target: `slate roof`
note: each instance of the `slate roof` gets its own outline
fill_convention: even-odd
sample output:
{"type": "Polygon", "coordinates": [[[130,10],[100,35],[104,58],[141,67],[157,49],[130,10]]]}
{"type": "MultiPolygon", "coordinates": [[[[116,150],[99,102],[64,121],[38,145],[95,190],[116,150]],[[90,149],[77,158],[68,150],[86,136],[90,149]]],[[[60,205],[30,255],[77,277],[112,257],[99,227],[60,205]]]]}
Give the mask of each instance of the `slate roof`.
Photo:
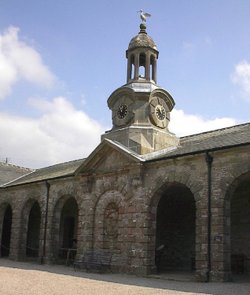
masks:
{"type": "Polygon", "coordinates": [[[39,169],[36,170],[24,176],[6,184],[2,187],[12,186],[29,183],[42,181],[47,180],[64,177],[70,176],[74,175],[75,172],[79,166],[83,163],[85,159],[78,159],[80,160],[75,160],[58,164],[51,166],[39,169]]]}
{"type": "Polygon", "coordinates": [[[246,145],[250,144],[250,122],[245,124],[237,125],[212,131],[202,133],[183,137],[180,138],[180,144],[178,147],[166,150],[166,152],[154,153],[148,155],[144,160],[149,160],[153,161],[159,159],[169,158],[182,156],[191,154],[228,148],[242,145],[246,145]]]}
{"type": "MultiPolygon", "coordinates": [[[[130,154],[138,160],[142,162],[147,162],[176,157],[209,151],[211,151],[244,145],[250,145],[250,122],[245,124],[243,124],[202,133],[189,136],[181,137],[179,147],[170,148],[145,155],[138,155],[126,147],[116,142],[108,140],[107,144],[117,149],[118,147],[121,152],[130,154]]],[[[58,178],[74,176],[86,159],[80,159],[78,160],[72,161],[51,166],[39,169],[2,186],[5,187],[18,185],[58,178]]],[[[103,141],[96,149],[97,154],[104,143],[103,141]]],[[[88,161],[88,157],[87,159],[86,164],[88,161]]]]}
{"type": "Polygon", "coordinates": [[[4,184],[22,176],[31,172],[32,170],[27,168],[21,167],[14,165],[8,163],[0,162],[0,186],[4,184]]]}

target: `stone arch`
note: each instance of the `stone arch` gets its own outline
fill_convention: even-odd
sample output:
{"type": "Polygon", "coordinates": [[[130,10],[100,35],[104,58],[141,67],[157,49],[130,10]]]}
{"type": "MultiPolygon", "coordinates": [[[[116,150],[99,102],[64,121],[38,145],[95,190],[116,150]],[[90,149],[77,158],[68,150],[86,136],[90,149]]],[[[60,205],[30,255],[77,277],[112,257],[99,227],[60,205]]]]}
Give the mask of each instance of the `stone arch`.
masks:
{"type": "Polygon", "coordinates": [[[104,211],[103,228],[103,245],[104,249],[112,249],[112,250],[117,248],[118,237],[119,227],[119,208],[115,202],[110,202],[106,207],[104,211]]]}
{"type": "Polygon", "coordinates": [[[39,255],[40,238],[41,224],[41,210],[38,202],[36,201],[35,201],[32,206],[30,210],[28,221],[27,235],[26,244],[26,256],[29,257],[38,257],[39,255]]]}
{"type": "Polygon", "coordinates": [[[99,196],[95,206],[94,219],[94,227],[93,236],[94,242],[93,244],[94,248],[105,249],[103,248],[116,249],[120,249],[119,242],[118,244],[119,236],[121,233],[121,212],[124,212],[124,197],[120,192],[113,190],[110,191],[107,191],[103,194],[99,196]],[[111,229],[111,225],[115,225],[115,228],[111,229]]]}
{"type": "Polygon", "coordinates": [[[40,239],[41,227],[41,209],[39,202],[35,199],[32,198],[27,200],[24,205],[21,212],[20,243],[20,258],[33,257],[38,257],[40,252],[40,245],[41,237],[40,239]],[[37,213],[40,216],[36,216],[37,213]],[[35,237],[35,240],[32,239],[35,237]]]}
{"type": "Polygon", "coordinates": [[[230,253],[226,257],[226,263],[229,267],[229,271],[231,270],[232,273],[250,273],[250,238],[249,234],[250,230],[250,168],[249,171],[242,174],[237,177],[233,180],[226,193],[225,198],[225,231],[226,239],[227,243],[225,244],[226,250],[225,248],[226,253],[230,253]]]}
{"type": "Polygon", "coordinates": [[[8,257],[10,253],[11,232],[12,218],[12,208],[10,204],[8,203],[3,203],[0,207],[0,246],[1,244],[0,251],[0,257],[8,257]]]}
{"type": "Polygon", "coordinates": [[[93,219],[93,249],[98,250],[103,250],[107,251],[112,252],[112,260],[111,265],[113,271],[121,272],[125,272],[129,269],[129,265],[128,260],[129,260],[127,247],[128,247],[126,238],[127,234],[129,217],[126,211],[126,197],[120,192],[116,190],[110,190],[102,194],[98,197],[94,211],[93,219]],[[114,229],[111,227],[115,225],[114,229]]]}
{"type": "Polygon", "coordinates": [[[56,260],[66,259],[70,249],[74,249],[73,255],[77,254],[76,253],[79,228],[79,206],[76,198],[70,195],[66,195],[59,198],[54,208],[52,230],[52,247],[53,255],[56,260]]]}
{"type": "Polygon", "coordinates": [[[158,188],[153,195],[149,208],[149,215],[152,238],[150,244],[151,253],[150,255],[152,266],[152,270],[157,269],[157,271],[175,270],[180,270],[191,271],[195,269],[195,249],[196,239],[197,217],[196,219],[197,212],[195,196],[188,186],[180,182],[175,181],[171,182],[168,181],[158,188]]]}

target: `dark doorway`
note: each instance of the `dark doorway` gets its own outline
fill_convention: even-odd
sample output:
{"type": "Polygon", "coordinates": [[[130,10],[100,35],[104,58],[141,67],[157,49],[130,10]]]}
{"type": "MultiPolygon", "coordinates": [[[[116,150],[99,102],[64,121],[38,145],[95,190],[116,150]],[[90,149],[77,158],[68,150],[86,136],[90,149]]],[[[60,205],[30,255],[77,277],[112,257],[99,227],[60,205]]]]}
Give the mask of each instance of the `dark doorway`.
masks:
{"type": "Polygon", "coordinates": [[[167,187],[158,204],[157,211],[156,245],[156,265],[158,272],[171,271],[191,271],[195,269],[195,223],[196,217],[195,200],[190,190],[182,185],[174,184],[167,187]]]}
{"type": "Polygon", "coordinates": [[[12,216],[12,210],[10,205],[8,205],[5,211],[4,217],[3,220],[2,230],[1,245],[1,257],[8,257],[10,253],[10,246],[11,234],[12,216]]]}
{"type": "Polygon", "coordinates": [[[65,203],[63,207],[61,212],[60,225],[60,245],[59,258],[68,259],[69,257],[69,253],[70,253],[74,256],[76,252],[77,235],[78,217],[78,206],[74,198],[69,198],[65,203]],[[74,250],[69,250],[72,249],[74,250]]]}
{"type": "Polygon", "coordinates": [[[38,203],[39,202],[35,202],[32,207],[30,211],[28,222],[27,238],[26,247],[26,256],[31,257],[38,257],[39,253],[40,232],[40,228],[41,216],[40,207],[38,203]]]}
{"type": "Polygon", "coordinates": [[[250,174],[241,177],[234,193],[231,200],[231,269],[233,273],[241,274],[242,273],[250,273],[250,174]]]}

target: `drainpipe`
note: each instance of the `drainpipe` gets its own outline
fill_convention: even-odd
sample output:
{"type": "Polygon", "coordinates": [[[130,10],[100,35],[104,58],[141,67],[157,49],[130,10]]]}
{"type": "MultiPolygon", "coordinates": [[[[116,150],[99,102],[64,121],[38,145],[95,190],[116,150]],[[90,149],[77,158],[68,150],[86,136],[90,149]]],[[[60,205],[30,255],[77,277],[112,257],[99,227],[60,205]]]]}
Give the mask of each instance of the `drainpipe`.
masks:
{"type": "Polygon", "coordinates": [[[45,263],[44,262],[44,259],[46,255],[46,249],[47,235],[47,231],[48,217],[48,213],[49,197],[50,185],[48,181],[45,182],[46,186],[46,201],[45,214],[44,229],[43,246],[42,254],[41,259],[41,264],[45,263]]]}
{"type": "Polygon", "coordinates": [[[208,211],[207,230],[207,237],[208,241],[207,248],[207,281],[208,283],[210,279],[211,265],[211,198],[212,178],[212,167],[213,157],[208,153],[210,152],[206,152],[206,160],[208,173],[207,176],[207,184],[208,190],[207,203],[208,211]]]}

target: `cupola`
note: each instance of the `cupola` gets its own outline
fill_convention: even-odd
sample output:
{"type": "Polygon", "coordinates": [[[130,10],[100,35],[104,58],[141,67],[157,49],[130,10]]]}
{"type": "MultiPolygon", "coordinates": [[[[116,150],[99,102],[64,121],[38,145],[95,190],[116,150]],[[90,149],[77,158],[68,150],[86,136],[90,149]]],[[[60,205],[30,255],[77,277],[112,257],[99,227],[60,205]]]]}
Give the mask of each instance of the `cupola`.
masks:
{"type": "Polygon", "coordinates": [[[136,36],[132,38],[126,51],[127,65],[127,83],[114,91],[108,99],[108,106],[112,113],[112,129],[102,135],[102,139],[106,138],[119,143],[136,153],[142,155],[162,150],[168,148],[176,147],[179,143],[179,139],[172,133],[168,130],[168,126],[170,119],[170,114],[175,104],[174,100],[170,94],[164,89],[158,86],[156,74],[157,70],[157,61],[159,53],[156,45],[151,37],[147,35],[146,28],[145,19],[141,18],[143,22],[140,25],[140,31],[136,36]]]}
{"type": "Polygon", "coordinates": [[[152,38],[148,35],[146,31],[146,27],[145,23],[140,23],[140,32],[136,36],[132,38],[129,44],[128,48],[126,52],[126,56],[128,61],[127,64],[127,83],[134,81],[151,81],[157,83],[156,71],[157,69],[157,59],[159,53],[155,44],[152,38]]]}

